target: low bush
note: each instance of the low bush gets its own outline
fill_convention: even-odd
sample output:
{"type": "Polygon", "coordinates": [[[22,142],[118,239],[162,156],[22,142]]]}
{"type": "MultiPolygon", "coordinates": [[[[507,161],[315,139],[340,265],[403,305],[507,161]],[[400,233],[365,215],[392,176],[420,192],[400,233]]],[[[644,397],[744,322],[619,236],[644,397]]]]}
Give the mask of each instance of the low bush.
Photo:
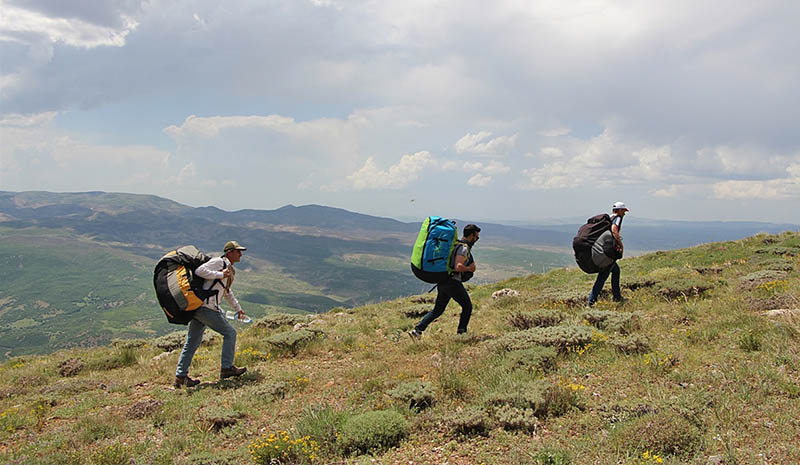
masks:
{"type": "Polygon", "coordinates": [[[603,330],[611,332],[618,332],[622,334],[627,334],[638,327],[638,322],[639,318],[638,314],[632,313],[625,313],[610,311],[594,310],[590,310],[582,313],[582,318],[597,328],[603,330]]]}
{"type": "Polygon", "coordinates": [[[743,332],[740,336],[738,342],[739,348],[747,352],[752,352],[759,351],[762,345],[761,340],[762,338],[760,333],[751,329],[743,332]]]}
{"type": "Polygon", "coordinates": [[[279,351],[295,355],[307,345],[311,342],[323,335],[322,331],[307,329],[302,329],[297,331],[288,331],[275,334],[267,338],[266,342],[272,345],[279,351]]]}
{"type": "Polygon", "coordinates": [[[400,413],[392,410],[376,410],[356,415],[348,419],[343,425],[339,441],[345,453],[380,453],[400,443],[408,435],[408,423],[400,413]]]}
{"type": "Polygon", "coordinates": [[[406,317],[411,318],[419,318],[431,311],[432,307],[427,304],[418,304],[408,307],[404,307],[400,310],[406,317]]]}
{"type": "Polygon", "coordinates": [[[657,282],[653,277],[647,277],[636,276],[634,277],[625,277],[621,283],[621,287],[629,289],[633,291],[643,288],[647,288],[655,286],[657,282]]]}
{"type": "Polygon", "coordinates": [[[337,439],[340,434],[344,424],[350,416],[349,412],[342,411],[338,411],[327,405],[306,408],[295,426],[297,431],[301,436],[310,438],[314,442],[319,445],[321,450],[329,455],[337,455],[341,452],[337,439]]]}
{"type": "Polygon", "coordinates": [[[87,369],[92,370],[109,370],[119,368],[132,366],[138,363],[138,354],[135,348],[121,348],[123,349],[116,350],[109,355],[93,360],[89,360],[86,364],[87,369]]]}
{"type": "Polygon", "coordinates": [[[176,331],[164,335],[159,337],[154,341],[154,345],[159,348],[166,352],[182,348],[187,335],[186,331],[176,331]]]}
{"type": "Polygon", "coordinates": [[[572,462],[572,458],[569,452],[559,449],[550,448],[546,448],[533,454],[533,465],[571,465],[572,462]]]}
{"type": "Polygon", "coordinates": [[[199,414],[195,419],[198,429],[204,432],[219,431],[227,427],[235,425],[239,419],[244,418],[244,414],[222,405],[211,405],[209,406],[204,406],[199,414]]]}
{"type": "Polygon", "coordinates": [[[132,339],[113,339],[111,342],[111,346],[118,349],[131,348],[135,349],[140,348],[147,346],[149,342],[145,339],[137,338],[132,339]]]}
{"type": "Polygon", "coordinates": [[[617,352],[625,354],[640,354],[647,353],[650,349],[649,342],[645,337],[638,335],[629,335],[622,337],[613,337],[608,339],[607,343],[614,348],[617,352]]]}
{"type": "Polygon", "coordinates": [[[76,375],[80,373],[83,369],[85,365],[84,361],[79,358],[71,358],[64,360],[58,364],[58,373],[63,377],[71,377],[76,375]]]}
{"type": "Polygon", "coordinates": [[[125,446],[121,444],[113,444],[100,448],[91,454],[91,465],[126,465],[132,462],[133,459],[131,451],[125,446]]]}
{"type": "Polygon", "coordinates": [[[562,306],[570,308],[584,306],[587,298],[587,293],[585,289],[571,289],[551,288],[542,290],[540,294],[534,299],[538,302],[545,303],[549,307],[556,306],[554,307],[562,306]]]}
{"type": "Polygon", "coordinates": [[[147,417],[159,412],[164,402],[154,399],[143,399],[134,403],[128,407],[126,417],[130,419],[139,419],[147,417]]]}
{"type": "Polygon", "coordinates": [[[522,431],[535,433],[539,421],[533,409],[529,408],[519,408],[507,405],[502,405],[496,409],[494,414],[498,425],[508,431],[522,431]]]}
{"type": "Polygon", "coordinates": [[[442,419],[451,436],[461,436],[465,437],[480,436],[487,436],[491,428],[491,417],[485,409],[474,407],[468,407],[463,409],[459,409],[443,417],[442,419]]]}
{"type": "Polygon", "coordinates": [[[430,407],[434,404],[435,394],[434,388],[430,383],[422,381],[408,381],[400,384],[388,391],[388,395],[406,407],[417,411],[430,407]]]}
{"type": "Polygon", "coordinates": [[[658,292],[659,295],[667,299],[672,300],[683,297],[683,298],[696,297],[701,296],[707,291],[713,288],[713,284],[698,278],[689,277],[685,278],[675,278],[667,280],[661,283],[658,292]]]}
{"type": "Polygon", "coordinates": [[[317,443],[308,436],[300,437],[292,437],[288,431],[276,431],[278,432],[266,434],[259,438],[249,445],[248,449],[254,462],[258,465],[290,464],[295,465],[306,465],[314,463],[318,456],[319,447],[317,443]]]}
{"type": "Polygon", "coordinates": [[[310,317],[307,315],[301,315],[277,313],[266,316],[253,322],[253,327],[256,328],[277,329],[286,326],[292,326],[292,327],[298,323],[304,323],[309,321],[310,317]]]}
{"type": "Polygon", "coordinates": [[[510,325],[515,328],[520,330],[524,330],[536,327],[545,327],[554,326],[560,323],[564,320],[565,316],[563,312],[555,310],[548,310],[544,309],[535,311],[523,312],[518,312],[511,315],[508,320],[510,325]]]}
{"type": "Polygon", "coordinates": [[[569,325],[571,326],[557,326],[542,328],[534,328],[522,331],[511,332],[502,336],[495,341],[495,348],[508,351],[527,349],[538,345],[554,347],[560,351],[565,352],[572,347],[584,347],[592,341],[592,333],[591,329],[585,326],[569,325]]]}
{"type": "Polygon", "coordinates": [[[513,370],[520,370],[530,372],[547,372],[555,369],[558,352],[554,347],[536,346],[526,349],[509,352],[504,361],[505,366],[513,370]]]}
{"type": "Polygon", "coordinates": [[[615,446],[623,450],[634,451],[641,453],[648,451],[652,453],[691,456],[702,447],[702,433],[699,428],[678,414],[669,412],[649,414],[636,418],[622,425],[613,431],[610,440],[615,446]]]}
{"type": "Polygon", "coordinates": [[[287,382],[279,380],[275,380],[256,386],[252,392],[252,396],[270,402],[278,399],[282,399],[291,391],[291,385],[287,382]]]}

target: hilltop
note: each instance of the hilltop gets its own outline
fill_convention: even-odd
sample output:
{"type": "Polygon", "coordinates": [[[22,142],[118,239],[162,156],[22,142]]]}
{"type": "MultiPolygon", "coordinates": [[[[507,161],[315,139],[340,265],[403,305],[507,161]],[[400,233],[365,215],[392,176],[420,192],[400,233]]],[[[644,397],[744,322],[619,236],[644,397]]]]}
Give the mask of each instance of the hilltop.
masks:
{"type": "MultiPolygon", "coordinates": [[[[319,205],[287,206],[274,210],[244,210],[229,212],[213,207],[194,208],[155,196],[104,192],[70,193],[27,192],[0,192],[0,359],[78,346],[106,345],[114,338],[156,337],[171,331],[155,301],[151,274],[157,259],[173,248],[192,243],[208,254],[218,254],[222,244],[234,238],[249,247],[237,278],[237,296],[249,314],[259,317],[274,313],[320,313],[336,307],[351,307],[418,293],[427,288],[412,276],[409,269],[410,249],[420,226],[319,205]]],[[[540,250],[553,240],[549,231],[540,238],[536,231],[486,224],[489,236],[475,253],[484,270],[478,279],[487,282],[567,265],[573,261],[568,251],[540,250]]]]}
{"type": "Polygon", "coordinates": [[[650,254],[621,260],[624,303],[615,305],[606,295],[591,311],[581,306],[594,278],[572,268],[471,287],[475,310],[468,335],[455,336],[458,309],[454,303],[417,343],[404,333],[431,305],[431,294],[401,298],[354,308],[339,308],[317,315],[269,315],[241,329],[235,363],[250,368],[240,379],[218,381],[220,340],[211,339],[196,355],[190,373],[204,382],[196,388],[176,390],[171,386],[182,333],[151,339],[121,340],[103,348],[63,350],[46,356],[14,357],[0,366],[0,459],[5,463],[52,464],[224,464],[268,463],[269,454],[287,452],[288,463],[393,464],[782,464],[800,461],[800,244],[798,233],[782,233],[650,254]]]}

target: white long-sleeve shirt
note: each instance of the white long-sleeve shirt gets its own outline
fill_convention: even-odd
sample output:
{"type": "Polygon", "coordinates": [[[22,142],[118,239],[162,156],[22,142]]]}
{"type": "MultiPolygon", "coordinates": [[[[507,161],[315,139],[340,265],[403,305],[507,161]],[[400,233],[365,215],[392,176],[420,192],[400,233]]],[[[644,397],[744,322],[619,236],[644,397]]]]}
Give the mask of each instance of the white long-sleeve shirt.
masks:
{"type": "Polygon", "coordinates": [[[203,287],[204,290],[213,289],[218,290],[218,295],[210,297],[206,300],[204,306],[222,312],[219,302],[219,296],[223,295],[231,307],[238,312],[243,310],[229,287],[225,292],[225,283],[227,279],[223,277],[223,270],[232,268],[230,263],[225,256],[213,258],[200,266],[195,271],[196,275],[205,279],[203,287]]]}

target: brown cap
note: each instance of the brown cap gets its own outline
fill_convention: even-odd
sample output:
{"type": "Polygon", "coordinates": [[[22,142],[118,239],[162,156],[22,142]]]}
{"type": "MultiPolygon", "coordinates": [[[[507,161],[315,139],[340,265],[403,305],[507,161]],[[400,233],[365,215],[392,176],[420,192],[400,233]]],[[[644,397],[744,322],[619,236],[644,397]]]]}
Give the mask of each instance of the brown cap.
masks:
{"type": "Polygon", "coordinates": [[[236,241],[228,241],[224,246],[223,250],[223,254],[233,250],[247,250],[247,248],[242,246],[236,241]]]}

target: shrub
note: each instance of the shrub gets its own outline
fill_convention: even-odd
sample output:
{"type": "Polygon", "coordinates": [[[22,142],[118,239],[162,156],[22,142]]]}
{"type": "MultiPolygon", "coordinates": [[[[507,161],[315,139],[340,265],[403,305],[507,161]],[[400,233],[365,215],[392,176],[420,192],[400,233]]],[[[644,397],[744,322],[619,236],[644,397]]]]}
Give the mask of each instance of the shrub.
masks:
{"type": "Polygon", "coordinates": [[[435,394],[431,384],[423,381],[410,381],[399,384],[388,392],[389,396],[411,409],[420,410],[433,406],[435,394]]]}
{"type": "Polygon", "coordinates": [[[62,361],[58,365],[58,370],[59,374],[63,377],[69,377],[74,376],[81,372],[85,365],[83,360],[79,358],[71,358],[62,361]]]}
{"type": "Polygon", "coordinates": [[[226,427],[234,425],[246,415],[221,405],[204,406],[200,413],[196,418],[198,428],[205,432],[215,431],[219,431],[226,427]]]}
{"type": "Polygon", "coordinates": [[[262,361],[269,361],[272,357],[272,353],[265,353],[251,346],[236,352],[235,357],[237,364],[247,365],[262,361]]]}
{"type": "Polygon", "coordinates": [[[306,408],[296,425],[296,429],[301,436],[309,438],[330,454],[339,454],[337,438],[341,433],[342,427],[349,417],[349,413],[335,410],[326,404],[322,407],[306,408]]]}
{"type": "Polygon", "coordinates": [[[20,411],[19,407],[12,407],[0,413],[0,433],[11,433],[26,426],[27,422],[25,416],[20,411]]]}
{"type": "Polygon", "coordinates": [[[544,393],[548,385],[542,381],[536,381],[518,382],[510,382],[498,385],[496,389],[484,395],[484,403],[489,407],[494,409],[504,406],[511,406],[520,409],[531,409],[536,414],[544,416],[546,413],[544,393]]]}
{"type": "Polygon", "coordinates": [[[132,460],[132,454],[126,447],[120,444],[113,444],[99,449],[91,454],[91,463],[94,465],[129,465],[132,460]]]}
{"type": "Polygon", "coordinates": [[[518,312],[511,315],[508,320],[510,325],[516,329],[523,330],[538,327],[543,327],[554,326],[560,323],[565,317],[564,313],[556,310],[545,310],[547,309],[527,312],[518,312]]]}
{"type": "Polygon", "coordinates": [[[135,338],[133,339],[113,339],[111,342],[111,346],[118,349],[131,348],[135,349],[144,347],[148,344],[147,340],[139,338],[135,338]]]}
{"type": "Polygon", "coordinates": [[[599,329],[614,332],[618,332],[623,334],[627,334],[638,327],[638,315],[634,313],[625,313],[610,311],[594,310],[590,310],[582,313],[582,318],[599,329]]]}
{"type": "Polygon", "coordinates": [[[320,330],[302,329],[297,331],[290,331],[278,333],[267,338],[266,342],[272,345],[278,350],[295,355],[304,347],[312,341],[319,337],[323,334],[320,330]]]}
{"type": "Polygon", "coordinates": [[[319,448],[318,444],[308,436],[293,438],[288,431],[279,431],[275,433],[266,434],[249,445],[248,449],[254,461],[258,465],[290,464],[297,465],[311,464],[316,460],[319,448]]]}
{"type": "Polygon", "coordinates": [[[621,287],[629,289],[633,291],[642,288],[646,288],[655,286],[656,280],[650,277],[645,277],[638,276],[634,277],[626,277],[621,284],[621,287]]]}
{"type": "Polygon", "coordinates": [[[739,348],[745,351],[750,352],[759,351],[761,347],[761,337],[760,333],[751,329],[744,332],[739,338],[738,344],[739,348]]]}
{"type": "Polygon", "coordinates": [[[288,382],[276,380],[257,386],[253,391],[253,397],[254,397],[271,401],[284,398],[289,393],[291,386],[288,382]]]}
{"type": "Polygon", "coordinates": [[[404,315],[409,318],[418,318],[423,316],[431,311],[431,306],[426,304],[419,304],[409,307],[405,307],[401,310],[404,315]]]}
{"type": "Polygon", "coordinates": [[[504,429],[509,431],[513,431],[517,430],[535,433],[538,423],[538,419],[535,414],[533,409],[528,408],[524,409],[507,405],[503,405],[495,410],[495,417],[498,424],[504,429]]]}
{"type": "Polygon", "coordinates": [[[303,323],[308,322],[310,317],[306,315],[301,315],[277,313],[265,316],[265,317],[255,321],[253,325],[254,328],[276,329],[285,326],[293,326],[299,323],[303,323]]]}
{"type": "Polygon", "coordinates": [[[557,348],[560,352],[565,352],[571,347],[583,347],[590,343],[592,339],[592,332],[587,326],[557,326],[542,328],[534,328],[522,331],[508,333],[498,338],[495,343],[497,348],[509,351],[526,349],[538,345],[549,346],[557,348]]]}
{"type": "Polygon", "coordinates": [[[539,451],[533,455],[534,465],[569,465],[573,462],[569,452],[558,449],[546,448],[540,451],[539,451]]]}
{"type": "Polygon", "coordinates": [[[531,372],[546,372],[555,368],[558,353],[556,349],[552,347],[536,346],[527,349],[512,351],[507,356],[504,363],[513,370],[521,370],[531,372]]]}
{"type": "Polygon", "coordinates": [[[625,354],[639,354],[648,352],[650,349],[648,340],[645,337],[637,335],[629,335],[622,337],[613,337],[608,340],[608,344],[612,346],[618,352],[625,354]]]}
{"type": "Polygon", "coordinates": [[[464,400],[468,398],[471,392],[470,388],[471,384],[465,372],[459,368],[449,365],[444,365],[437,371],[439,387],[443,395],[451,399],[464,400]]]}
{"type": "Polygon", "coordinates": [[[687,420],[674,412],[663,412],[665,413],[649,414],[634,419],[612,432],[611,438],[614,445],[622,449],[632,450],[638,453],[647,452],[674,455],[691,455],[700,448],[702,441],[702,433],[697,427],[687,420]]]}
{"type": "Polygon", "coordinates": [[[364,413],[351,417],[344,423],[339,441],[345,453],[378,453],[393,447],[406,437],[408,428],[408,423],[400,413],[390,410],[378,410],[364,413]]]}
{"type": "Polygon", "coordinates": [[[121,348],[123,349],[116,350],[110,355],[94,360],[89,361],[87,364],[88,369],[93,370],[110,370],[118,368],[127,367],[137,364],[138,361],[136,349],[132,348],[121,348]]]}
{"type": "Polygon", "coordinates": [[[140,419],[152,415],[160,410],[164,402],[154,399],[145,399],[136,402],[129,407],[127,411],[127,418],[132,419],[140,419]]]}
{"type": "Polygon", "coordinates": [[[587,294],[585,289],[572,289],[553,288],[543,290],[540,295],[536,297],[536,300],[547,304],[548,307],[553,306],[580,307],[586,304],[587,294]]]}
{"type": "Polygon", "coordinates": [[[469,407],[464,409],[459,409],[443,417],[443,421],[451,436],[463,436],[467,437],[476,436],[484,436],[488,435],[491,425],[491,420],[487,411],[481,408],[473,407],[469,407]]]}
{"type": "Polygon", "coordinates": [[[787,276],[787,271],[782,271],[767,269],[764,270],[760,270],[746,275],[739,279],[741,288],[747,290],[751,290],[768,281],[775,281],[783,279],[787,276]]]}
{"type": "Polygon", "coordinates": [[[664,281],[659,289],[658,294],[667,299],[672,300],[681,297],[687,298],[701,296],[707,291],[713,288],[713,285],[698,278],[690,277],[685,278],[675,278],[664,281]]]}
{"type": "Polygon", "coordinates": [[[181,348],[184,344],[186,336],[186,331],[175,331],[162,336],[158,338],[154,341],[154,345],[159,348],[167,352],[181,348]]]}

